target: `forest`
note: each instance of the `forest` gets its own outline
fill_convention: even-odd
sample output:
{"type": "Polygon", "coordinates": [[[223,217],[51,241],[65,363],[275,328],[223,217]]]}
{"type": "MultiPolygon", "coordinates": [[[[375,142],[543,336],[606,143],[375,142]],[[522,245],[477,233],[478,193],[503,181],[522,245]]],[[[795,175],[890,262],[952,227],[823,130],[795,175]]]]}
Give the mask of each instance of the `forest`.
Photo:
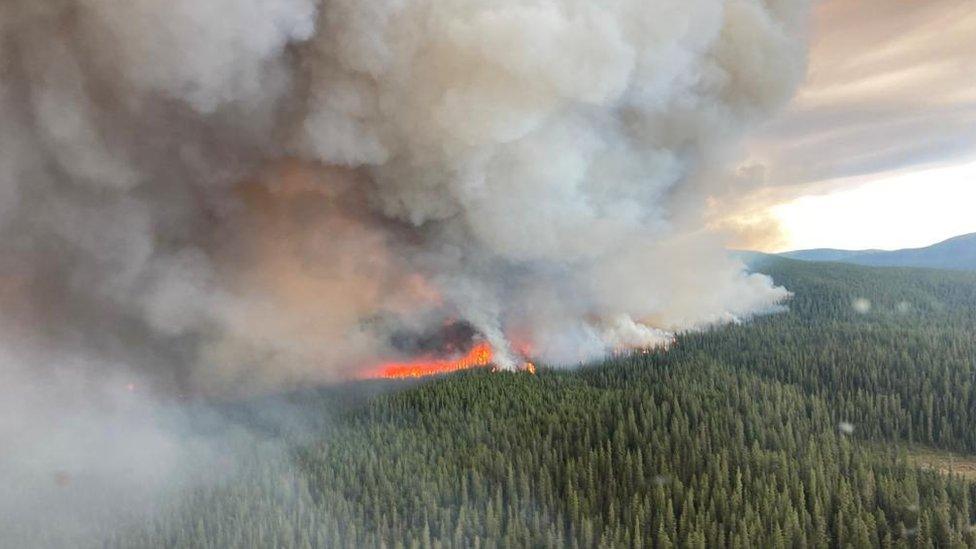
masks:
{"type": "MultiPolygon", "coordinates": [[[[233,450],[241,462],[231,476],[184,492],[144,520],[105,526],[85,539],[94,547],[619,547],[623,548],[788,547],[976,547],[976,483],[951,467],[928,467],[913,457],[920,451],[948,452],[962,460],[976,452],[976,273],[871,267],[759,257],[753,266],[795,293],[781,312],[678,337],[672,348],[626,355],[571,370],[540,367],[536,375],[472,370],[418,382],[369,384],[305,391],[280,397],[308,418],[299,429],[262,421],[261,402],[224,405],[223,414],[279,443],[274,453],[246,443],[233,450]]],[[[54,530],[24,530],[25,547],[58,544],[54,530]]]]}

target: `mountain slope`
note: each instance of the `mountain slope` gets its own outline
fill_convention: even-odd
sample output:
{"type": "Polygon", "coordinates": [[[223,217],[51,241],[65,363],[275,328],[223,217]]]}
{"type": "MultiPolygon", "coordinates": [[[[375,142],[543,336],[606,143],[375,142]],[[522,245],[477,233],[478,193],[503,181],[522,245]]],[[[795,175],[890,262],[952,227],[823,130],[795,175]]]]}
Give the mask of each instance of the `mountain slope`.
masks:
{"type": "Polygon", "coordinates": [[[826,261],[841,262],[872,266],[919,267],[962,270],[976,270],[976,232],[952,238],[930,246],[890,251],[876,250],[855,250],[815,249],[786,252],[778,255],[788,258],[809,261],[826,261]]]}

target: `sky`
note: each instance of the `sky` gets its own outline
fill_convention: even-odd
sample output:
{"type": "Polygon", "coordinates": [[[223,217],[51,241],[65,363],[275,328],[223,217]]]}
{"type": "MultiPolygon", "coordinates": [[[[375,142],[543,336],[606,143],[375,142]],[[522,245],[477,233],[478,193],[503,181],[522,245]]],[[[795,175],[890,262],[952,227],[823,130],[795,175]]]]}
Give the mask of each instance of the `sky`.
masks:
{"type": "Polygon", "coordinates": [[[915,170],[891,174],[874,174],[837,182],[840,189],[826,194],[805,196],[771,208],[773,216],[778,221],[789,250],[830,247],[850,249],[922,247],[955,235],[976,232],[976,161],[964,165],[915,170]]]}
{"type": "Polygon", "coordinates": [[[770,252],[813,247],[892,249],[927,245],[961,233],[976,232],[976,4],[973,0],[828,0],[817,8],[811,32],[811,46],[807,79],[788,108],[764,127],[748,142],[748,166],[759,167],[763,180],[757,199],[765,211],[751,211],[778,225],[777,237],[754,240],[754,247],[770,252]]]}

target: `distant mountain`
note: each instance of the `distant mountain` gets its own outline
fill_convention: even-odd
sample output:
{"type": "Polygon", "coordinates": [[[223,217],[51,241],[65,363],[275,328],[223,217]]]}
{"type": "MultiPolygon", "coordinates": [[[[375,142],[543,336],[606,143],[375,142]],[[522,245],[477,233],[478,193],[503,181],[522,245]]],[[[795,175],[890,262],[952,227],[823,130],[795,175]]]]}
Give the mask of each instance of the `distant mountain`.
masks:
{"type": "Polygon", "coordinates": [[[781,253],[780,256],[792,259],[811,261],[841,262],[850,261],[859,256],[863,256],[872,255],[878,253],[884,253],[884,250],[846,250],[826,248],[802,250],[781,253]]]}
{"type": "Polygon", "coordinates": [[[871,266],[921,267],[930,268],[964,270],[976,270],[976,232],[952,238],[930,246],[890,251],[878,250],[855,250],[815,249],[786,252],[778,255],[787,258],[808,261],[829,261],[871,266]]]}

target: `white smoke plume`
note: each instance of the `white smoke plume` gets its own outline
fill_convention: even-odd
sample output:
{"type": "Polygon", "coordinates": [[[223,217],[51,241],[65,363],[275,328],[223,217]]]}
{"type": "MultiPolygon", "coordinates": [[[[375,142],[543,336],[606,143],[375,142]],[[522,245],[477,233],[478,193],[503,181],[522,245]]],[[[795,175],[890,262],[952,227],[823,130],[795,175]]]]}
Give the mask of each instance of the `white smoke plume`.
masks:
{"type": "Polygon", "coordinates": [[[540,1],[184,0],[9,0],[0,7],[0,265],[7,338],[42,347],[85,350],[109,363],[124,363],[182,391],[342,377],[387,353],[390,326],[422,331],[454,319],[468,322],[491,343],[502,367],[515,363],[512,337],[529,342],[538,359],[552,363],[577,363],[621,346],[654,345],[672,333],[767,310],[786,295],[761,275],[747,275],[695,221],[711,195],[705,173],[729,158],[737,136],[787,101],[804,70],[806,2],[785,0],[540,1]]]}

